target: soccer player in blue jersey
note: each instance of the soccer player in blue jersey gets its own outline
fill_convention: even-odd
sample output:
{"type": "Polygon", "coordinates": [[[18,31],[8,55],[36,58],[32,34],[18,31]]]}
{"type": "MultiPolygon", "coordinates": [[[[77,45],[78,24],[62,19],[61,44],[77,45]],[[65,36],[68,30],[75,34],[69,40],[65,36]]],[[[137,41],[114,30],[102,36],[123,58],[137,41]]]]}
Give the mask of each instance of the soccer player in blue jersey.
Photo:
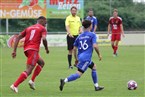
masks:
{"type": "Polygon", "coordinates": [[[96,33],[97,25],[98,25],[98,21],[96,17],[95,17],[92,9],[91,8],[88,12],[88,17],[87,15],[86,20],[90,20],[92,23],[92,27],[91,32],[92,32],[96,33]]]}
{"type": "MultiPolygon", "coordinates": [[[[94,13],[92,9],[89,9],[88,13],[88,17],[87,15],[86,20],[90,20],[92,24],[92,29],[89,31],[96,33],[97,25],[98,25],[98,21],[96,17],[95,18],[94,13]]],[[[94,64],[93,60],[91,64],[94,64]]],[[[76,66],[76,65],[77,64],[73,65],[76,66]]]]}
{"type": "Polygon", "coordinates": [[[90,31],[92,27],[91,21],[87,20],[84,20],[82,24],[84,29],[84,32],[78,36],[79,37],[75,40],[74,47],[74,54],[76,62],[78,60],[77,68],[78,68],[77,72],[64,79],[60,79],[60,87],[59,85],[60,91],[62,91],[65,84],[65,83],[73,81],[81,77],[83,73],[87,70],[88,66],[92,71],[92,78],[94,83],[95,89],[95,91],[98,91],[104,89],[104,87],[98,85],[98,81],[96,69],[96,65],[94,64],[92,64],[91,57],[92,59],[93,48],[94,48],[98,55],[100,61],[102,58],[102,57],[99,51],[98,46],[96,40],[96,35],[94,33],[90,32],[90,31]],[[77,56],[77,52],[78,50],[78,54],[77,56]]]}

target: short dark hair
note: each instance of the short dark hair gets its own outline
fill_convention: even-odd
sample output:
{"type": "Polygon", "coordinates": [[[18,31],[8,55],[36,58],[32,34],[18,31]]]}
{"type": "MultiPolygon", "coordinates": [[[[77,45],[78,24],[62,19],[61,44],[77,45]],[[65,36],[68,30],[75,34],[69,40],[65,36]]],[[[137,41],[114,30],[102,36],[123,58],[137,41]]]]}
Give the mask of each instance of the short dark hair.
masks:
{"type": "Polygon", "coordinates": [[[72,6],[71,9],[72,11],[73,8],[77,10],[77,7],[76,6],[72,6]]]}
{"type": "Polygon", "coordinates": [[[89,13],[89,11],[93,11],[93,9],[91,7],[88,11],[89,13]]]}
{"type": "Polygon", "coordinates": [[[36,19],[38,20],[43,19],[47,19],[43,16],[41,16],[36,19]]]}
{"type": "Polygon", "coordinates": [[[84,20],[82,23],[83,27],[86,28],[90,27],[91,23],[92,24],[90,20],[84,20]]]}

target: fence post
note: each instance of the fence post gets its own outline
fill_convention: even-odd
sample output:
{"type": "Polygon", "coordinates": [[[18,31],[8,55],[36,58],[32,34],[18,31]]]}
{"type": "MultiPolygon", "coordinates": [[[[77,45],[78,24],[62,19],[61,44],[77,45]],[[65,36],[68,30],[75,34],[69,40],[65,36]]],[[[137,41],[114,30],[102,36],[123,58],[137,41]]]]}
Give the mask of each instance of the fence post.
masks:
{"type": "Polygon", "coordinates": [[[2,29],[1,22],[1,18],[0,20],[0,34],[2,34],[2,29]]]}
{"type": "Polygon", "coordinates": [[[6,35],[10,34],[9,33],[9,22],[7,17],[6,22],[6,35]]]}

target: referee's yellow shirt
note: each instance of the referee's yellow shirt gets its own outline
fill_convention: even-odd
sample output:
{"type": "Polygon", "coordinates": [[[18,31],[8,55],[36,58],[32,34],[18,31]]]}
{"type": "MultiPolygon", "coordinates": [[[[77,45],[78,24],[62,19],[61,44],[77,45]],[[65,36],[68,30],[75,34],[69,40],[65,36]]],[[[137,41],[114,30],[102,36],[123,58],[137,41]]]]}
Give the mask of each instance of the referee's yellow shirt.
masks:
{"type": "Polygon", "coordinates": [[[65,22],[65,26],[69,26],[70,30],[70,34],[73,35],[78,35],[79,34],[79,30],[82,25],[81,22],[80,17],[76,16],[74,17],[71,15],[70,15],[66,18],[65,22]]]}

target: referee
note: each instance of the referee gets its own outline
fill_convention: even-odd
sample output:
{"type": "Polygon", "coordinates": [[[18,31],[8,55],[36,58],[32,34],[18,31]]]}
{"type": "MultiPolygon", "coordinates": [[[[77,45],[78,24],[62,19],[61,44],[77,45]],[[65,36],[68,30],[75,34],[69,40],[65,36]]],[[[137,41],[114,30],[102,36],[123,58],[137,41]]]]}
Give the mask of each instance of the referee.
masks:
{"type": "Polygon", "coordinates": [[[81,26],[82,26],[81,22],[80,17],[76,15],[77,13],[77,9],[74,5],[73,8],[72,6],[70,10],[71,14],[70,15],[66,17],[65,24],[66,29],[67,33],[67,42],[68,56],[67,55],[68,59],[69,68],[72,69],[73,69],[72,64],[71,63],[72,59],[73,45],[75,40],[79,34],[81,32],[82,32],[81,26]]]}

